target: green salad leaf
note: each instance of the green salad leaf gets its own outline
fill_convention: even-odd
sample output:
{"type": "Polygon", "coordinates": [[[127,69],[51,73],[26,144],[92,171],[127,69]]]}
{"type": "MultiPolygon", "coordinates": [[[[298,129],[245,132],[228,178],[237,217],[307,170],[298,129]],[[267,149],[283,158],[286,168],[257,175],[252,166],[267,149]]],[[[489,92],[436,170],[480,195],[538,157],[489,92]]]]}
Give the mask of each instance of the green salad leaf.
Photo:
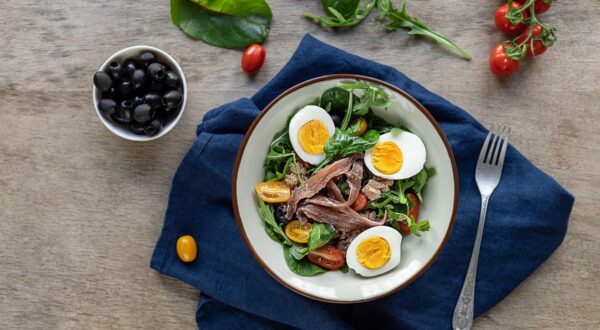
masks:
{"type": "Polygon", "coordinates": [[[368,113],[371,107],[380,107],[386,109],[388,108],[390,103],[388,94],[383,89],[365,81],[357,81],[352,83],[340,84],[340,88],[352,91],[359,91],[363,94],[357,103],[356,101],[351,108],[354,115],[364,116],[368,113]]]}
{"type": "Polygon", "coordinates": [[[337,16],[329,9],[332,8],[336,12],[340,14],[342,17],[346,19],[352,16],[359,4],[360,0],[321,0],[322,7],[325,11],[331,18],[337,16]]]}
{"type": "Polygon", "coordinates": [[[327,243],[337,235],[337,231],[332,225],[314,222],[309,233],[308,244],[308,251],[312,251],[321,247],[327,243]]]}
{"type": "Polygon", "coordinates": [[[326,158],[313,169],[313,173],[315,173],[333,161],[358,153],[365,151],[375,146],[380,136],[378,132],[374,130],[369,130],[361,137],[355,135],[351,132],[336,128],[335,134],[329,139],[325,145],[324,150],[326,158]]]}
{"type": "Polygon", "coordinates": [[[314,276],[326,272],[326,270],[312,263],[305,259],[301,259],[299,260],[292,256],[290,252],[291,248],[287,245],[283,246],[284,257],[285,261],[291,271],[299,275],[304,276],[314,276]]]}
{"type": "Polygon", "coordinates": [[[265,203],[262,198],[257,196],[258,208],[260,218],[263,220],[266,233],[275,241],[280,243],[290,245],[294,244],[288,239],[280,225],[276,221],[273,208],[271,205],[265,203]]]}
{"type": "Polygon", "coordinates": [[[268,35],[272,18],[272,12],[265,0],[238,0],[234,1],[224,0],[171,0],[171,16],[172,22],[192,38],[198,39],[214,46],[225,48],[243,48],[255,43],[261,43],[268,35]]]}
{"type": "Polygon", "coordinates": [[[316,23],[332,28],[338,28],[355,26],[364,20],[376,6],[377,0],[371,0],[362,5],[359,4],[359,1],[353,0],[321,0],[322,4],[329,17],[326,17],[305,13],[304,16],[309,19],[310,19],[316,23]],[[349,10],[353,7],[355,8],[351,11],[349,10]]]}

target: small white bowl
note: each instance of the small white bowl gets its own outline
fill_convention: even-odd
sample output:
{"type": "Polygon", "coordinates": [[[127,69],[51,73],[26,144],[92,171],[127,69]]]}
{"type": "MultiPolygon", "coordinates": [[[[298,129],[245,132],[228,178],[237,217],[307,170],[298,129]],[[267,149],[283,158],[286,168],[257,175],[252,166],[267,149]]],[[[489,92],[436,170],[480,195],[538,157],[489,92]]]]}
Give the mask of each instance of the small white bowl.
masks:
{"type": "Polygon", "coordinates": [[[183,91],[183,100],[177,116],[165,125],[159,133],[153,136],[139,135],[132,132],[126,127],[114,122],[106,115],[100,112],[98,108],[98,103],[101,98],[102,92],[93,85],[93,101],[96,112],[102,123],[112,132],[122,138],[133,141],[149,141],[157,139],[168,133],[178,123],[184,112],[187,99],[187,86],[184,74],[178,63],[167,53],[160,49],[154,47],[142,45],[137,45],[120,50],[109,57],[102,65],[98,71],[104,71],[112,61],[116,61],[122,64],[126,59],[133,58],[137,58],[142,52],[149,51],[153,52],[157,57],[158,61],[168,64],[181,78],[183,91]]]}

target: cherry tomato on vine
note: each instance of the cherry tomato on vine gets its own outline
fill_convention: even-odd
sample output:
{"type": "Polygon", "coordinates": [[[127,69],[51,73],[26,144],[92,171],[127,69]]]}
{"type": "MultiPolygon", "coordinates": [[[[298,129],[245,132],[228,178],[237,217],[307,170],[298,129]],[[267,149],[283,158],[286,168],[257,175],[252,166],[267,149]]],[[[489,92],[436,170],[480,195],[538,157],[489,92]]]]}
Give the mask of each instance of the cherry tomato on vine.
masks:
{"type": "Polygon", "coordinates": [[[246,73],[253,74],[260,70],[264,62],[266,54],[265,50],[262,46],[257,44],[252,44],[243,52],[241,64],[242,68],[246,73]]]}
{"type": "MultiPolygon", "coordinates": [[[[520,23],[514,26],[511,21],[505,17],[509,11],[509,7],[507,2],[505,4],[499,7],[496,12],[495,17],[495,23],[498,29],[507,34],[515,33],[519,31],[524,27],[524,23],[520,23]]],[[[522,6],[520,3],[513,1],[512,6],[517,9],[522,6]]],[[[523,18],[527,18],[528,16],[527,10],[522,12],[523,18]]]]}
{"type": "MultiPolygon", "coordinates": [[[[526,52],[526,56],[530,57],[542,55],[547,49],[541,40],[533,40],[533,49],[529,40],[528,42],[528,48],[526,52]]],[[[542,35],[542,27],[539,25],[534,25],[532,33],[532,38],[542,35]]],[[[526,29],[516,40],[517,44],[519,44],[526,40],[529,30],[530,29],[526,29]]]]}
{"type": "Polygon", "coordinates": [[[535,0],[534,6],[534,10],[536,14],[539,14],[547,11],[551,6],[551,1],[548,3],[547,3],[543,0],[535,0]]]}
{"type": "Polygon", "coordinates": [[[508,58],[505,50],[502,44],[498,44],[493,50],[491,56],[490,54],[489,63],[491,72],[497,76],[502,77],[506,77],[511,75],[517,71],[520,65],[520,61],[508,58]]]}

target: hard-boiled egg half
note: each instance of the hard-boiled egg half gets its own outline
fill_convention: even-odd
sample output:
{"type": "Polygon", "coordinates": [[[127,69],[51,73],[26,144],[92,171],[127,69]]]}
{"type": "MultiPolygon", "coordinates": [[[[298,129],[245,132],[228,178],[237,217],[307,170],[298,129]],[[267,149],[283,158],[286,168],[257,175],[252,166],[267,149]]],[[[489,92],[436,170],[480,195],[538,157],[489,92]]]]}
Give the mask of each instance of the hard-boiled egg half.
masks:
{"type": "Polygon", "coordinates": [[[306,162],[315,165],[319,163],[325,158],[324,147],[329,138],[335,134],[335,125],[329,114],[323,108],[312,105],[308,105],[297,112],[292,118],[289,124],[289,137],[294,150],[299,157],[306,162]]]}
{"type": "Polygon", "coordinates": [[[389,271],[399,265],[401,257],[401,248],[402,236],[398,231],[390,227],[384,226],[378,226],[366,230],[358,235],[350,244],[346,253],[346,261],[349,267],[360,275],[367,277],[376,276],[389,271]]]}
{"type": "Polygon", "coordinates": [[[380,177],[387,179],[396,180],[409,178],[419,173],[425,164],[426,156],[426,149],[421,139],[416,135],[409,132],[403,131],[395,136],[392,132],[381,135],[376,145],[372,148],[366,151],[364,158],[365,164],[372,173],[380,177]]]}

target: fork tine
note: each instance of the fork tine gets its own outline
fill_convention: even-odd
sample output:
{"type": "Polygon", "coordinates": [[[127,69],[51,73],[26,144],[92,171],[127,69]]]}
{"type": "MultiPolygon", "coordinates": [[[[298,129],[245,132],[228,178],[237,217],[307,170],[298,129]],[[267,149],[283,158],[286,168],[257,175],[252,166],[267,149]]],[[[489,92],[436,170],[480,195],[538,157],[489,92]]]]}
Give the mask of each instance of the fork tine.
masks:
{"type": "Polygon", "coordinates": [[[498,137],[497,144],[494,145],[494,151],[490,158],[489,159],[489,164],[492,165],[496,165],[497,161],[499,157],[502,145],[504,138],[503,138],[507,128],[506,126],[501,126],[501,127],[497,133],[496,133],[498,137]]]}
{"type": "Polygon", "coordinates": [[[498,138],[504,127],[500,125],[500,126],[496,128],[498,129],[492,133],[494,133],[494,137],[490,145],[490,149],[485,159],[485,163],[488,164],[492,164],[492,160],[495,158],[494,156],[496,152],[497,148],[497,144],[498,138]]]}
{"type": "Polygon", "coordinates": [[[495,124],[492,124],[489,130],[489,132],[482,146],[480,154],[478,161],[478,163],[484,163],[484,160],[487,153],[487,151],[489,148],[489,144],[490,138],[493,133],[494,127],[495,129],[495,124]]]}
{"type": "Polygon", "coordinates": [[[505,157],[508,144],[508,140],[510,132],[510,127],[507,127],[506,132],[504,132],[503,137],[503,145],[496,162],[497,166],[503,167],[505,157]]]}

